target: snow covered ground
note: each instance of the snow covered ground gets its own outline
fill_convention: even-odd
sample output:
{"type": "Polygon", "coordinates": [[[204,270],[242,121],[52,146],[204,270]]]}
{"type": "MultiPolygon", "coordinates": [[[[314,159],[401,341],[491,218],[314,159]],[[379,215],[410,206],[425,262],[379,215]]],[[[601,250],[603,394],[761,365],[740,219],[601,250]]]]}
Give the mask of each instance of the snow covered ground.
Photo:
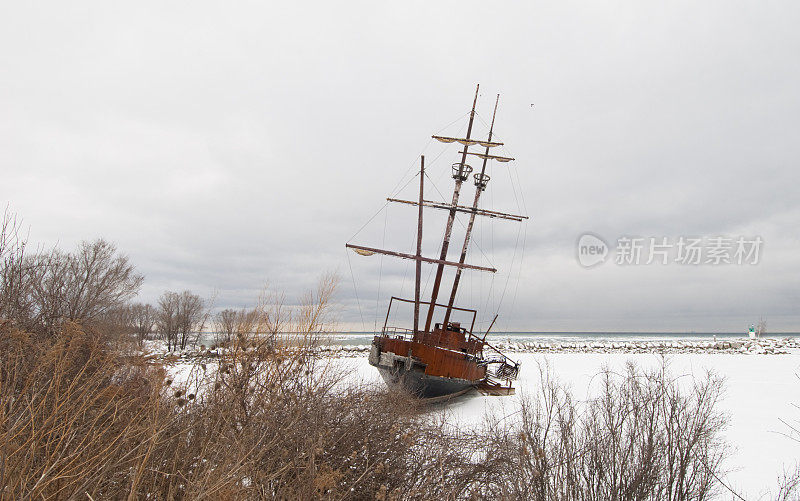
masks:
{"type": "MultiPolygon", "coordinates": [[[[800,393],[800,352],[793,350],[789,354],[744,356],[740,354],[704,352],[666,355],[673,375],[702,377],[708,369],[726,378],[726,390],[719,409],[729,415],[729,424],[723,434],[733,449],[725,467],[730,471],[724,481],[747,499],[773,499],[780,475],[800,464],[800,443],[787,437],[791,430],[779,420],[800,423],[800,393]]],[[[576,399],[586,399],[592,396],[592,385],[600,382],[596,376],[604,366],[620,372],[629,359],[646,368],[661,365],[662,358],[657,353],[573,353],[513,353],[512,357],[522,363],[522,371],[516,384],[517,394],[509,397],[471,396],[449,404],[443,409],[458,426],[476,426],[488,411],[514,419],[521,395],[534,395],[539,385],[539,364],[546,361],[557,379],[571,388],[576,399]]],[[[330,360],[346,370],[354,380],[383,385],[377,371],[368,364],[366,354],[359,352],[346,357],[330,360]]],[[[172,366],[170,370],[176,381],[186,381],[192,364],[190,358],[172,366]]]]}
{"type": "MultiPolygon", "coordinates": [[[[800,444],[781,434],[790,431],[779,419],[791,422],[800,419],[800,409],[792,405],[800,405],[800,380],[795,374],[800,374],[800,354],[769,356],[749,356],[718,354],[674,354],[668,357],[673,374],[702,377],[708,368],[726,378],[726,393],[719,409],[729,414],[729,424],[723,435],[735,449],[727,465],[731,471],[724,480],[747,499],[771,499],[767,491],[776,492],[779,475],[785,470],[793,470],[800,455],[800,444]]],[[[627,360],[632,360],[643,366],[658,366],[661,362],[660,356],[652,354],[608,354],[588,353],[520,354],[513,356],[522,362],[523,368],[517,384],[517,395],[509,397],[474,396],[451,404],[446,409],[461,426],[473,426],[481,420],[485,411],[493,411],[504,414],[513,414],[518,405],[520,396],[535,391],[539,378],[537,363],[547,360],[559,380],[571,387],[576,398],[583,399],[589,397],[593,378],[605,364],[612,369],[622,370],[627,360]]],[[[340,359],[341,363],[354,370],[354,376],[366,382],[376,382],[381,379],[364,357],[340,359]]]]}

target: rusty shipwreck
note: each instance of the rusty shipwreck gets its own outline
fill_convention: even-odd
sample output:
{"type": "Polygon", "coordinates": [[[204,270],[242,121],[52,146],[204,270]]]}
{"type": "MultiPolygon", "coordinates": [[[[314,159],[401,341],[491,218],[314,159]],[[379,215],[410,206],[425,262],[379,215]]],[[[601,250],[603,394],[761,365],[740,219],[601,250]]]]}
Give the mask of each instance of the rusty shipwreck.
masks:
{"type": "Polygon", "coordinates": [[[376,368],[389,386],[400,387],[424,399],[446,399],[476,389],[486,394],[506,395],[515,393],[512,383],[519,373],[519,365],[488,343],[486,337],[497,319],[496,315],[484,333],[474,332],[477,310],[454,305],[463,270],[473,270],[494,273],[497,269],[465,264],[475,220],[478,216],[522,222],[528,217],[478,208],[481,196],[487,189],[490,179],[487,169],[491,162],[509,163],[513,158],[492,154],[492,149],[504,144],[491,139],[498,104],[496,100],[487,140],[472,138],[472,132],[478,93],[476,89],[465,137],[432,136],[435,140],[445,143],[457,143],[462,149],[455,154],[461,160],[451,165],[451,173],[454,183],[451,203],[425,200],[425,157],[420,157],[418,201],[388,198],[387,201],[416,206],[418,210],[417,221],[416,252],[412,254],[347,243],[347,247],[362,255],[381,254],[415,261],[415,291],[413,299],[391,297],[382,330],[373,337],[368,363],[376,368]],[[440,255],[436,258],[423,257],[422,253],[423,211],[426,207],[448,212],[440,255]],[[448,260],[448,252],[456,213],[465,213],[469,217],[458,261],[448,260]],[[423,264],[433,264],[436,272],[429,301],[421,298],[421,270],[423,264]],[[403,325],[389,325],[392,307],[413,305],[413,318],[406,318],[403,325]],[[454,268],[455,273],[448,301],[439,302],[445,267],[454,268]],[[474,184],[474,197],[471,205],[458,205],[462,189],[474,184]],[[470,158],[480,161],[480,169],[476,172],[467,162],[470,158]],[[462,321],[454,321],[457,315],[462,321]],[[469,151],[474,146],[478,151],[469,151]]]}

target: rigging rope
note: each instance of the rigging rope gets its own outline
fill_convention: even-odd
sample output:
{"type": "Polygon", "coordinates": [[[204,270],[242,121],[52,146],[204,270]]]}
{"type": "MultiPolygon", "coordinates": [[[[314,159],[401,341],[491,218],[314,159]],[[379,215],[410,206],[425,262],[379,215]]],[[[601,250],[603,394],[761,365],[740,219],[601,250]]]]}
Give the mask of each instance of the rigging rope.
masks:
{"type": "MultiPolygon", "coordinates": [[[[376,293],[375,310],[374,332],[377,332],[377,325],[378,319],[380,291],[381,290],[382,272],[384,254],[381,254],[380,261],[379,274],[377,294],[376,293]]],[[[384,220],[383,237],[381,246],[385,248],[386,229],[388,217],[388,210],[384,211],[385,216],[384,220]]]]}
{"type": "MultiPolygon", "coordinates": [[[[371,222],[391,203],[387,200],[367,221],[367,222],[362,225],[347,241],[349,243],[371,222]]],[[[406,183],[400,190],[404,189],[419,173],[417,173],[414,177],[410,178],[406,183]]]]}
{"type": "MultiPolygon", "coordinates": [[[[491,267],[495,267],[492,262],[483,250],[482,247],[473,240],[472,239],[470,243],[475,245],[487,261],[491,267]]],[[[428,175],[426,171],[426,176],[431,182],[436,190],[443,199],[445,197],[438,188],[432,179],[428,175]]],[[[467,229],[463,222],[459,219],[457,215],[454,219],[460,224],[463,229],[467,229]]],[[[448,201],[444,203],[449,203],[448,201]]]]}
{"type": "Polygon", "coordinates": [[[524,261],[524,256],[526,245],[527,228],[527,224],[524,222],[523,235],[523,240],[521,250],[521,255],[518,268],[516,281],[514,295],[512,299],[511,304],[509,308],[509,313],[513,313],[519,288],[521,277],[522,264],[524,261]]]}
{"type": "MultiPolygon", "coordinates": [[[[518,227],[511,267],[507,276],[500,298],[497,303],[497,309],[495,313],[499,315],[508,287],[515,263],[517,264],[516,282],[514,288],[514,294],[508,311],[512,312],[515,305],[521,279],[522,263],[523,263],[527,237],[527,220],[520,223],[524,227],[518,227]],[[521,249],[520,250],[519,243],[521,232],[523,236],[521,249]],[[518,263],[516,257],[519,250],[520,257],[518,263]]],[[[509,179],[516,206],[520,214],[528,216],[528,212],[526,203],[524,199],[524,194],[519,176],[519,169],[515,166],[509,166],[508,171],[509,179]],[[519,188],[519,193],[517,193],[517,185],[519,188]]],[[[496,273],[492,277],[492,283],[490,286],[490,292],[486,302],[487,310],[491,298],[494,281],[496,273]]],[[[513,153],[503,144],[500,149],[509,157],[514,157],[513,153]]],[[[506,143],[498,134],[493,134],[493,140],[499,142],[506,143]]],[[[480,114],[476,112],[478,118],[486,127],[488,124],[480,114]]],[[[492,231],[491,235],[492,249],[494,248],[494,232],[492,231]]],[[[492,200],[494,200],[492,192],[492,200]]]]}
{"type": "MultiPolygon", "coordinates": [[[[398,186],[401,186],[403,180],[411,169],[417,165],[418,155],[405,172],[398,182],[390,192],[391,197],[395,196],[407,186],[410,181],[405,183],[398,191],[398,186]]],[[[442,128],[436,131],[434,135],[438,134],[455,123],[463,119],[463,117],[470,113],[465,114],[460,116],[442,128]]],[[[420,155],[426,151],[434,140],[431,136],[420,152],[420,155]]],[[[447,147],[442,147],[440,152],[429,165],[431,165],[446,151],[447,147]]],[[[415,175],[410,179],[414,179],[415,175]]]]}
{"type": "MultiPolygon", "coordinates": [[[[388,206],[390,202],[387,200],[347,241],[349,243],[370,223],[388,206]]],[[[419,174],[419,172],[417,172],[397,190],[397,188],[402,180],[398,183],[390,194],[392,198],[396,196],[406,188],[419,174]]],[[[441,151],[429,165],[433,165],[445,151],[441,151]]],[[[416,164],[416,159],[412,166],[416,164]]],[[[426,172],[426,177],[430,178],[426,172]]],[[[409,173],[407,169],[406,174],[409,173]]],[[[431,140],[428,144],[430,144],[431,140]]],[[[405,173],[403,177],[405,177],[405,173]]]]}
{"type": "Polygon", "coordinates": [[[516,258],[521,230],[521,225],[518,229],[515,245],[514,252],[512,256],[511,268],[507,276],[506,280],[498,305],[496,312],[499,316],[499,312],[502,305],[511,275],[511,271],[513,268],[516,258]]]}
{"type": "MultiPolygon", "coordinates": [[[[402,280],[400,290],[400,294],[402,297],[405,293],[405,286],[408,274],[408,269],[411,264],[412,260],[404,260],[404,268],[402,276],[402,280]]],[[[411,246],[409,246],[413,248],[414,244],[416,240],[416,234],[412,238],[411,246]]]]}
{"type": "Polygon", "coordinates": [[[352,268],[350,260],[350,254],[345,248],[345,253],[347,258],[348,264],[350,271],[353,284],[355,297],[357,302],[358,308],[362,323],[362,329],[366,332],[366,325],[364,320],[363,313],[358,296],[357,291],[354,275],[352,268]]]}

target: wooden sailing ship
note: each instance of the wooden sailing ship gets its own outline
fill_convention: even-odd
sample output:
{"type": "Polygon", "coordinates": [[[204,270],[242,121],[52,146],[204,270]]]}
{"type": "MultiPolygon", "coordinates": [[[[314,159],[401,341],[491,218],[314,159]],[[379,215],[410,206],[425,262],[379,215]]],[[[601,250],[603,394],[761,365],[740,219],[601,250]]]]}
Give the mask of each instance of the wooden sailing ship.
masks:
{"type": "Polygon", "coordinates": [[[528,217],[480,209],[479,202],[491,179],[486,170],[489,162],[511,162],[513,158],[490,154],[491,149],[504,144],[491,140],[499,96],[496,102],[487,140],[472,139],[472,131],[478,94],[476,89],[465,138],[432,135],[435,140],[446,143],[458,143],[464,148],[460,153],[460,161],[451,165],[454,184],[451,204],[424,200],[425,158],[421,156],[419,178],[419,197],[417,201],[389,198],[388,201],[418,206],[416,253],[410,254],[347,243],[347,247],[362,255],[382,254],[416,261],[414,300],[391,297],[383,328],[373,339],[368,362],[377,368],[384,380],[391,386],[399,386],[423,398],[434,399],[448,398],[475,389],[487,394],[506,395],[515,393],[511,383],[519,374],[519,365],[488,343],[485,338],[498,316],[481,336],[473,332],[477,310],[454,306],[463,269],[495,273],[497,269],[466,264],[465,260],[476,216],[483,216],[521,222],[528,217]],[[422,257],[423,211],[425,207],[449,211],[439,259],[422,257]],[[455,217],[458,212],[470,214],[458,262],[448,260],[448,253],[455,217]],[[392,307],[401,303],[413,303],[413,327],[400,327],[388,325],[392,307]],[[422,263],[437,265],[430,301],[423,301],[420,297],[422,263]],[[439,303],[439,297],[445,266],[455,268],[455,276],[447,304],[439,303]],[[471,175],[475,188],[473,203],[470,207],[458,204],[462,188],[471,175]],[[451,320],[453,312],[471,319],[468,327],[451,320]],[[480,171],[473,174],[473,168],[467,164],[468,158],[478,158],[482,163],[480,171]],[[473,146],[483,147],[483,152],[468,151],[473,146]],[[421,318],[421,309],[425,309],[425,317],[421,318]]]}

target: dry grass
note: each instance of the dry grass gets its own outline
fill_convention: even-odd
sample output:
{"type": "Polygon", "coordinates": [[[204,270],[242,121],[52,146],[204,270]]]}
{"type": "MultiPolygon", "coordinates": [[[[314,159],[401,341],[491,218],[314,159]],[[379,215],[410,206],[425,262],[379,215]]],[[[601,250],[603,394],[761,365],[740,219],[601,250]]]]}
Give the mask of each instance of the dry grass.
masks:
{"type": "Polygon", "coordinates": [[[88,330],[75,323],[66,323],[57,336],[35,336],[5,327],[0,338],[0,410],[0,476],[3,499],[51,498],[138,499],[147,495],[159,499],[249,499],[372,498],[380,492],[392,493],[405,486],[410,450],[418,447],[417,435],[425,426],[414,402],[405,397],[365,388],[336,385],[342,377],[321,359],[314,348],[312,327],[326,315],[325,295],[315,295],[314,304],[302,304],[296,326],[306,326],[303,343],[274,336],[276,327],[290,320],[279,301],[264,301],[254,310],[255,324],[243,327],[216,370],[206,370],[206,363],[198,363],[193,385],[176,391],[159,366],[145,364],[141,358],[122,355],[102,332],[88,330]]]}
{"type": "Polygon", "coordinates": [[[124,360],[107,350],[93,333],[87,333],[75,324],[66,324],[58,337],[44,339],[14,330],[6,330],[0,338],[0,481],[5,499],[36,498],[66,498],[88,492],[104,497],[117,493],[117,486],[128,482],[131,468],[146,450],[144,445],[152,441],[157,424],[167,419],[168,413],[161,409],[161,382],[157,372],[132,360],[124,360]]]}
{"type": "Polygon", "coordinates": [[[338,384],[342,375],[317,356],[312,345],[288,344],[268,336],[239,336],[216,370],[198,362],[192,382],[176,390],[160,367],[145,364],[135,357],[124,357],[77,324],[67,324],[61,336],[44,340],[18,331],[4,331],[1,344],[0,447],[0,481],[3,499],[138,499],[149,495],[155,499],[582,499],[708,499],[714,494],[724,449],[717,434],[725,420],[713,410],[722,383],[712,376],[682,389],[664,371],[644,372],[631,366],[625,375],[605,374],[602,391],[596,400],[580,405],[545,373],[539,394],[526,399],[518,421],[488,418],[483,429],[459,431],[426,415],[416,402],[403,395],[358,386],[338,384]]]}

